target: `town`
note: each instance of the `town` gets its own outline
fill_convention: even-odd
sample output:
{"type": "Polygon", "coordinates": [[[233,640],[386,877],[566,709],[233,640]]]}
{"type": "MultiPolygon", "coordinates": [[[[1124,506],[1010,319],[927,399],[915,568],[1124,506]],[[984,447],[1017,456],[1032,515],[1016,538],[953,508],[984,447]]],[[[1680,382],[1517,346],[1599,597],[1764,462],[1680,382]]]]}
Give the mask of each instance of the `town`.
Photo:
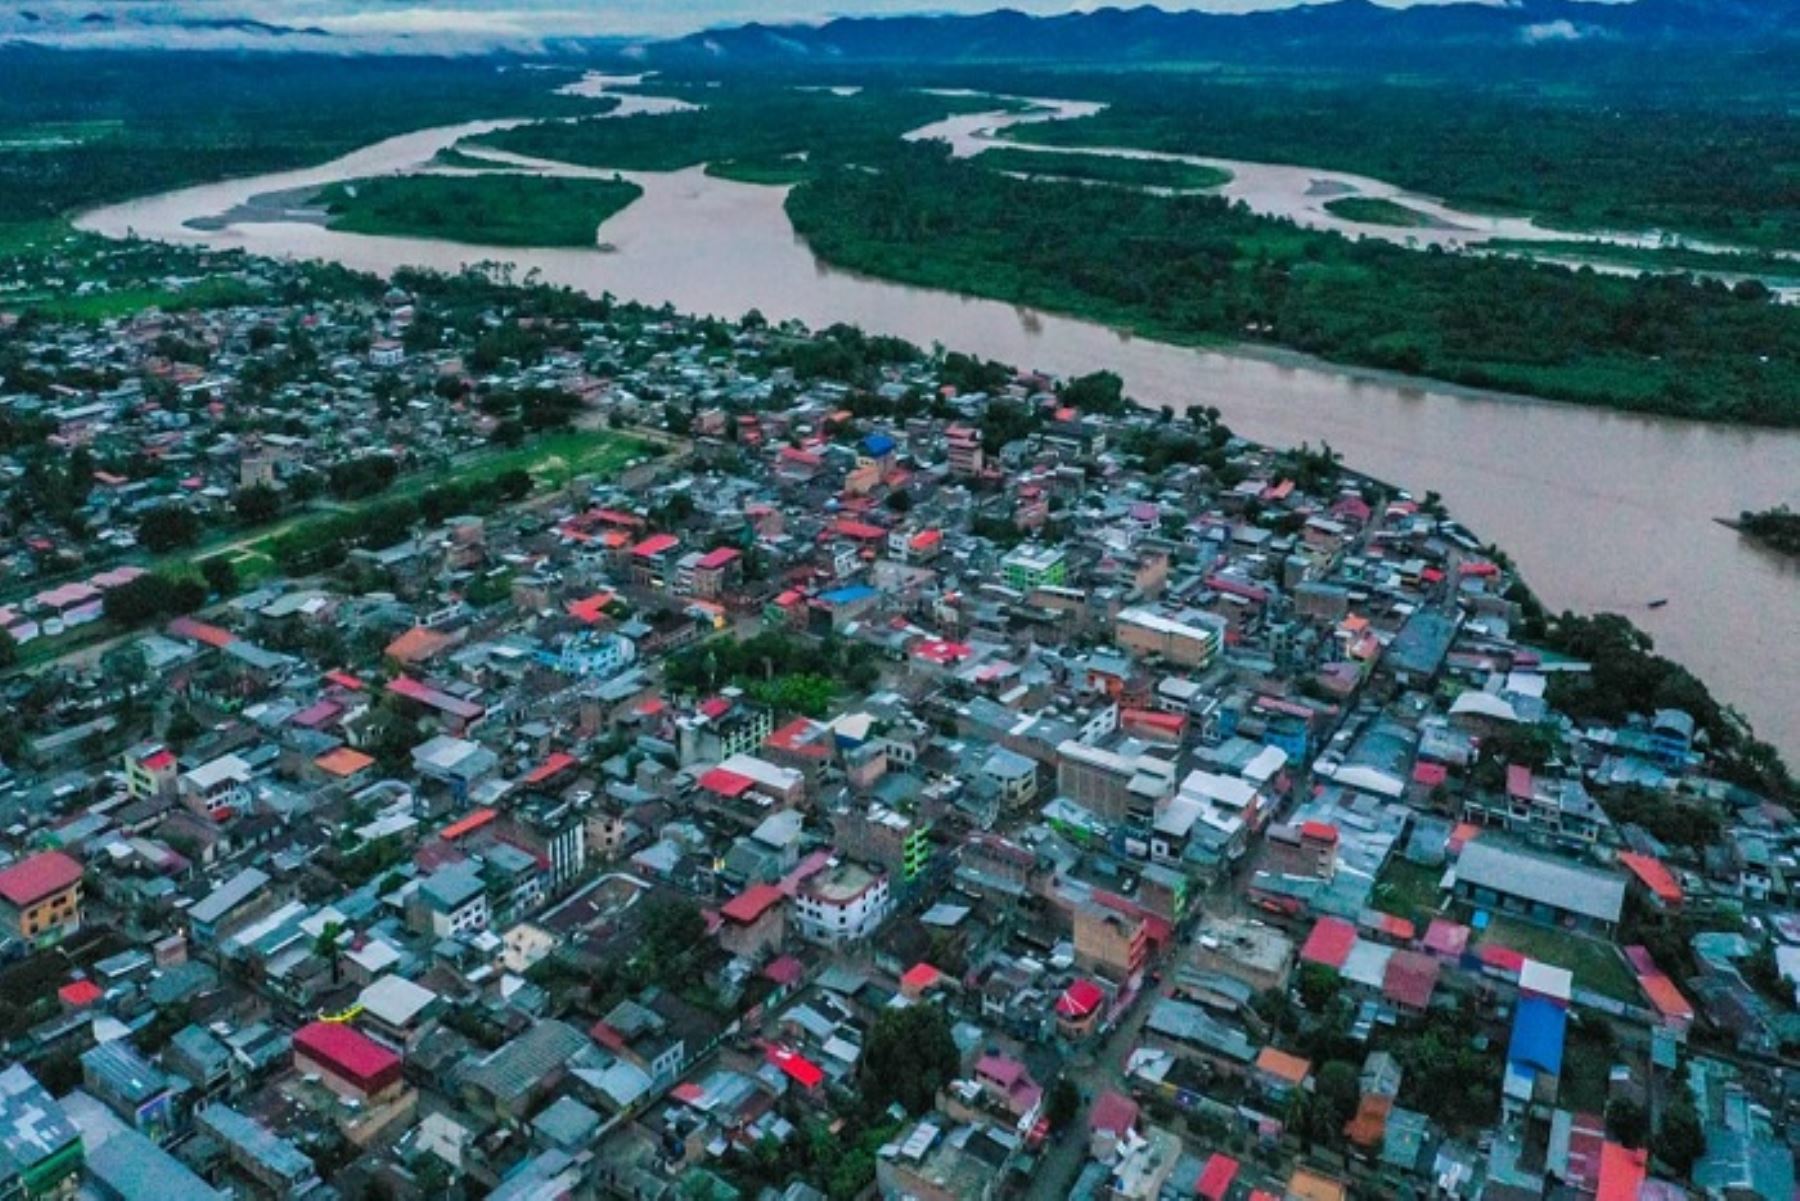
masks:
{"type": "Polygon", "coordinates": [[[1508,560],[1436,501],[1358,474],[1327,447],[1265,448],[1235,437],[1212,412],[1138,409],[1107,373],[1064,380],[837,328],[698,319],[492,279],[404,272],[378,285],[313,268],[208,255],[200,304],[174,279],[160,307],[65,319],[0,312],[0,658],[8,667],[0,779],[0,1197],[851,1199],[1639,1198],[1793,1196],[1800,939],[1790,782],[1729,712],[1618,619],[1548,614],[1508,560]]]}

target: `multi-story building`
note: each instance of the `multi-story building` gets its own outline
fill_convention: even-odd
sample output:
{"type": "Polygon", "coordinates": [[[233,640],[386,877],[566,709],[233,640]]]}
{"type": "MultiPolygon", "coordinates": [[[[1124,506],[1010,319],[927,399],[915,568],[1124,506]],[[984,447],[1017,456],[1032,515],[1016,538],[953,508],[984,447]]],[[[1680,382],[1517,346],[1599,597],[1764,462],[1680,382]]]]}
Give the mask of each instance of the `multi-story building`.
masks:
{"type": "Polygon", "coordinates": [[[1035,588],[1060,586],[1066,583],[1068,578],[1067,554],[1060,548],[1033,544],[1023,544],[1010,551],[1001,561],[1002,577],[1008,587],[1020,592],[1029,592],[1035,588]]]}
{"type": "Polygon", "coordinates": [[[1225,622],[1212,615],[1192,610],[1172,617],[1140,606],[1119,611],[1114,624],[1114,639],[1118,646],[1134,655],[1154,655],[1180,666],[1202,668],[1210,666],[1224,644],[1225,622]]]}
{"type": "Polygon", "coordinates": [[[180,775],[178,786],[180,798],[187,807],[198,815],[218,822],[246,809],[251,798],[252,769],[247,762],[235,754],[225,754],[180,775]]]}
{"type": "Polygon", "coordinates": [[[7,935],[36,946],[50,945],[79,930],[81,923],[81,909],[83,868],[79,862],[62,852],[50,851],[33,855],[0,871],[0,921],[7,935]]]}
{"type": "Polygon", "coordinates": [[[872,870],[856,862],[840,861],[807,878],[795,892],[793,911],[799,933],[808,940],[832,945],[859,940],[872,934],[891,910],[891,894],[886,870],[872,870]]]}
{"type": "Polygon", "coordinates": [[[1077,904],[1074,913],[1074,942],[1077,966],[1084,970],[1094,971],[1121,983],[1128,982],[1141,972],[1147,961],[1149,950],[1148,925],[1143,919],[1089,902],[1077,904]]]}
{"type": "Polygon", "coordinates": [[[1157,804],[1174,790],[1175,765],[1167,756],[1154,753],[1156,749],[1129,739],[1109,749],[1070,739],[1057,746],[1057,782],[1059,793],[1095,816],[1112,823],[1134,823],[1147,830],[1152,823],[1157,804]]]}
{"type": "Polygon", "coordinates": [[[135,799],[168,798],[175,796],[180,769],[176,755],[167,747],[159,743],[141,743],[127,750],[121,758],[128,793],[135,799]]]}
{"type": "Polygon", "coordinates": [[[973,477],[981,474],[985,466],[985,458],[979,430],[958,424],[950,426],[946,431],[945,437],[950,473],[958,477],[973,477]]]}

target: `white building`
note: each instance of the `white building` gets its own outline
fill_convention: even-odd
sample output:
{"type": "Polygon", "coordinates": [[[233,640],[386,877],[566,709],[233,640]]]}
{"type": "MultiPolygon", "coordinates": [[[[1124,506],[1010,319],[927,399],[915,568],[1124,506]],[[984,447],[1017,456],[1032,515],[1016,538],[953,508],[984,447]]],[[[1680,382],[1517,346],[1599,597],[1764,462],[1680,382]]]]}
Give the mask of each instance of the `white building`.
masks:
{"type": "Polygon", "coordinates": [[[839,861],[806,879],[796,892],[792,911],[801,935],[812,941],[833,945],[862,939],[873,933],[890,912],[892,903],[888,877],[884,871],[870,869],[856,863],[839,861]]]}

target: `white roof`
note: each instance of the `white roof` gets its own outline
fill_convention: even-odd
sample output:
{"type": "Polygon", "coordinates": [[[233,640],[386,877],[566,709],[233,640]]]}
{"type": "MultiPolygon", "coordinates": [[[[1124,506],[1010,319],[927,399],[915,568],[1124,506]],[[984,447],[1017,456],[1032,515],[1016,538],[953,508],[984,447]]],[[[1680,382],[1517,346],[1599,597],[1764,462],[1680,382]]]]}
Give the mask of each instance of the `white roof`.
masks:
{"type": "Polygon", "coordinates": [[[1256,798],[1257,788],[1243,779],[1196,769],[1182,781],[1181,793],[1223,808],[1242,810],[1256,798]]]}
{"type": "Polygon", "coordinates": [[[365,1011],[378,1020],[393,1026],[405,1026],[437,998],[436,993],[412,981],[396,975],[386,975],[362,989],[359,1000],[365,1011]]]}
{"type": "Polygon", "coordinates": [[[1552,1000],[1567,1001],[1572,997],[1573,975],[1572,971],[1527,958],[1522,966],[1519,981],[1521,992],[1535,993],[1552,1000]]]}
{"type": "Polygon", "coordinates": [[[185,773],[184,777],[191,786],[203,790],[210,789],[215,785],[229,780],[248,781],[251,775],[251,769],[248,763],[235,754],[226,754],[199,766],[185,773]]]}
{"type": "Polygon", "coordinates": [[[754,756],[743,754],[735,754],[719,765],[722,769],[747,778],[759,785],[780,791],[792,790],[804,780],[801,772],[780,766],[754,756]]]}

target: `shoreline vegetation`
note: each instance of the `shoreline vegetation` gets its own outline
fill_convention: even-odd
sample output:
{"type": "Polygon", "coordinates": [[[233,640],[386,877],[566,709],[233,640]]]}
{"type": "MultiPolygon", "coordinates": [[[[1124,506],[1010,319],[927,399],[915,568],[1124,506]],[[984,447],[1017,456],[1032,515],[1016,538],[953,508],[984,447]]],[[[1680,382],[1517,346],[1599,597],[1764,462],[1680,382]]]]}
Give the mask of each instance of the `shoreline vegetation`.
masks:
{"type": "Polygon", "coordinates": [[[1075,152],[1039,151],[1003,146],[984,150],[975,158],[979,165],[1002,172],[1040,178],[1183,191],[1206,191],[1226,185],[1233,176],[1225,169],[1183,162],[1075,152]]]}
{"type": "Polygon", "coordinates": [[[795,229],[823,260],[870,275],[1056,311],[1189,346],[1236,340],[1291,349],[1332,361],[1480,388],[1637,412],[1792,428],[1800,425],[1800,379],[1774,365],[1800,356],[1800,311],[1771,303],[1766,288],[1671,276],[1622,276],[1496,256],[1427,252],[1298,227],[1207,196],[1158,196],[1118,189],[1066,187],[1055,204],[1044,204],[1041,182],[1022,181],[951,158],[942,147],[903,145],[875,149],[796,188],[786,205],[795,229]]]}
{"type": "Polygon", "coordinates": [[[1347,196],[1325,202],[1324,208],[1333,215],[1345,220],[1365,224],[1401,228],[1440,228],[1442,223],[1425,213],[1389,199],[1375,197],[1347,196]]]}
{"type": "Polygon", "coordinates": [[[1742,512],[1736,520],[1722,522],[1743,535],[1788,557],[1800,559],[1800,512],[1795,512],[1786,503],[1767,510],[1742,512]]]}
{"type": "Polygon", "coordinates": [[[495,173],[475,176],[399,175],[340,182],[319,191],[308,203],[326,209],[329,229],[350,233],[418,237],[495,246],[594,247],[599,226],[640,198],[643,188],[619,177],[611,180],[574,179],[519,173],[495,173]]]}
{"type": "Polygon", "coordinates": [[[1106,104],[1093,116],[1011,130],[1017,140],[1073,148],[1106,146],[1254,161],[1275,161],[1375,177],[1471,211],[1531,215],[1547,226],[1577,229],[1660,229],[1747,248],[1800,249],[1800,119],[1783,103],[1756,109],[1723,98],[1716,104],[1677,103],[1657,94],[1632,94],[1582,79],[1528,93],[1464,82],[1400,82],[1384,78],[1306,82],[1276,74],[1241,80],[1142,70],[1031,75],[1003,83],[1010,89],[1061,85],[1060,93],[1106,104]]]}

